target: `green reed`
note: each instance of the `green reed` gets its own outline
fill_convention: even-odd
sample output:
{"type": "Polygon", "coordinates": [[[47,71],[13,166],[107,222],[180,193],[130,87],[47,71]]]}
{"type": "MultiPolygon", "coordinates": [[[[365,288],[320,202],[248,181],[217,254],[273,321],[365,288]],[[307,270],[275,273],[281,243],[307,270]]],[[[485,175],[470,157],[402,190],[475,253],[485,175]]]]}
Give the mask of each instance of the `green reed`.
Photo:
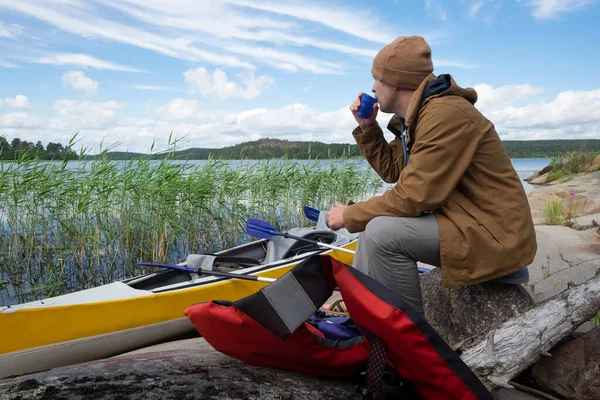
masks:
{"type": "Polygon", "coordinates": [[[94,160],[77,163],[43,161],[23,154],[17,161],[0,163],[0,304],[27,301],[91,287],[148,272],[136,266],[139,261],[162,262],[180,262],[190,253],[212,252],[251,240],[244,232],[245,221],[251,217],[266,219],[279,230],[303,224],[302,207],[306,205],[326,209],[336,201],[360,200],[380,191],[381,181],[370,169],[350,160],[296,162],[291,160],[276,160],[249,162],[236,166],[229,161],[211,160],[201,163],[176,160],[170,150],[164,160],[154,161],[143,159],[112,162],[105,151],[94,160]]]}

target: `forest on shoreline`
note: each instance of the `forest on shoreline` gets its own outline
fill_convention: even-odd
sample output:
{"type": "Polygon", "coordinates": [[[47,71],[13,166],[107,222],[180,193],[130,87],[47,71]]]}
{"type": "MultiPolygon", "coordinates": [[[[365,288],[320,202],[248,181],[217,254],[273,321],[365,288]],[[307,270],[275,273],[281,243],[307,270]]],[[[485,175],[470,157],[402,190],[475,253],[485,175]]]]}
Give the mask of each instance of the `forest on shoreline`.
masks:
{"type": "MultiPolygon", "coordinates": [[[[279,140],[281,139],[261,139],[221,148],[191,148],[168,153],[171,158],[192,160],[221,159],[225,160],[286,158],[291,159],[332,159],[362,157],[356,144],[348,144],[279,140]]],[[[506,140],[502,142],[511,158],[538,158],[555,157],[571,152],[600,152],[600,139],[565,139],[563,140],[506,140]]],[[[0,135],[0,160],[14,160],[26,156],[40,159],[83,160],[91,160],[99,156],[90,154],[80,155],[74,151],[69,144],[65,145],[51,142],[44,146],[39,140],[35,143],[16,138],[9,142],[0,135]]],[[[101,156],[116,160],[141,159],[160,160],[166,157],[167,153],[157,153],[151,154],[115,151],[107,151],[101,156]]]]}

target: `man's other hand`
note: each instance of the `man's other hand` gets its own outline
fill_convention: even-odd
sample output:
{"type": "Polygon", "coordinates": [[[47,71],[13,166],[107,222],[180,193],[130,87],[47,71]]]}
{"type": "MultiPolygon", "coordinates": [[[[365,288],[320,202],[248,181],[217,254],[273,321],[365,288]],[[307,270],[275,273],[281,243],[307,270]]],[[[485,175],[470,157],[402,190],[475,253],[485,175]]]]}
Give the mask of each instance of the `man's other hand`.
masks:
{"type": "Polygon", "coordinates": [[[336,202],[332,208],[328,211],[327,216],[327,224],[331,230],[336,230],[345,227],[343,217],[343,213],[346,206],[340,203],[336,202]]]}

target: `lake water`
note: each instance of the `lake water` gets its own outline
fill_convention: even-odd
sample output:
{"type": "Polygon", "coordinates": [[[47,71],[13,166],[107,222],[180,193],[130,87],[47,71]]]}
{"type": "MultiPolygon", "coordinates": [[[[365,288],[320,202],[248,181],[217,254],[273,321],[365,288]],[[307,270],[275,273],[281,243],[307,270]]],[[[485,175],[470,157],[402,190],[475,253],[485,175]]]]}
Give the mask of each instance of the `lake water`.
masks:
{"type": "Polygon", "coordinates": [[[523,159],[510,159],[518,175],[521,179],[526,192],[528,192],[534,189],[535,187],[522,180],[530,176],[535,172],[540,170],[549,165],[550,158],[527,158],[523,159]]]}

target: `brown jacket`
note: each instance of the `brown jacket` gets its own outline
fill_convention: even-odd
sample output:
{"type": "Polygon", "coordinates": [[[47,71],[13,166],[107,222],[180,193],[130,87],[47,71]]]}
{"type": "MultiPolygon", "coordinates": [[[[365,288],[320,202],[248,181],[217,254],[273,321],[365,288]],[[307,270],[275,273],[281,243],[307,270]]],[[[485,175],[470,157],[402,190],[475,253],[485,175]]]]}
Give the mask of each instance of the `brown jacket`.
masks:
{"type": "MultiPolygon", "coordinates": [[[[409,163],[404,167],[403,145],[399,137],[387,143],[378,123],[362,133],[359,127],[353,133],[360,149],[370,164],[385,182],[397,184],[383,194],[349,206],[344,211],[344,223],[350,232],[363,231],[370,220],[378,216],[415,217],[432,211],[437,219],[440,235],[440,254],[443,287],[456,287],[479,283],[503,276],[529,265],[533,260],[538,247],[529,204],[521,182],[492,123],[474,107],[478,94],[472,89],[459,87],[449,75],[437,77],[447,79],[447,87],[441,92],[422,99],[428,85],[436,77],[432,74],[416,90],[406,115],[406,138],[409,163]]],[[[399,116],[394,116],[389,123],[401,131],[399,116]]]]}

